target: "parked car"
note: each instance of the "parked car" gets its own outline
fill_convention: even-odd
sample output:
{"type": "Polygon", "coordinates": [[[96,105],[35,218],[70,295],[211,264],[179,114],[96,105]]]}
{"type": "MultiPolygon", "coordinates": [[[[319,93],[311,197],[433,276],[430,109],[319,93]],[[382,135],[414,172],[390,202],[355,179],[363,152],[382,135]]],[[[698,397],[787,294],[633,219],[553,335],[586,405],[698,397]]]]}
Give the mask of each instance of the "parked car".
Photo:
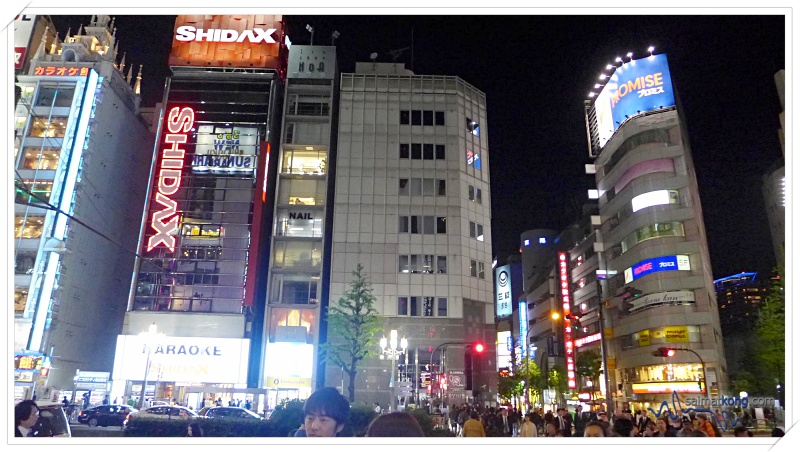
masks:
{"type": "Polygon", "coordinates": [[[230,407],[204,407],[199,414],[207,418],[242,418],[264,420],[264,418],[256,413],[246,409],[245,408],[229,406],[230,407]]]}
{"type": "Polygon", "coordinates": [[[32,429],[34,437],[71,437],[71,430],[65,413],[63,409],[63,405],[59,402],[52,402],[41,400],[36,402],[39,409],[39,419],[32,429]]]}
{"type": "Polygon", "coordinates": [[[100,405],[80,411],[78,415],[78,422],[89,425],[90,427],[103,426],[123,426],[126,419],[129,414],[135,413],[139,410],[127,405],[116,405],[110,404],[108,405],[100,405]]]}
{"type": "Polygon", "coordinates": [[[163,418],[164,419],[191,419],[200,417],[196,412],[188,408],[179,406],[155,406],[129,414],[126,418],[125,425],[131,419],[135,417],[163,418]]]}

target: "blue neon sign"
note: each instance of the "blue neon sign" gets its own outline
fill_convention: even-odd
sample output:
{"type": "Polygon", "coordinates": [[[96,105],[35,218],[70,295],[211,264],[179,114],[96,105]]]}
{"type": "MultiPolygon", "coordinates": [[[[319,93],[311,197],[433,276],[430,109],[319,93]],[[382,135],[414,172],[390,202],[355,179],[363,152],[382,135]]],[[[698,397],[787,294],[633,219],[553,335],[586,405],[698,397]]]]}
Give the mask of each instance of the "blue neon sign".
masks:
{"type": "Polygon", "coordinates": [[[628,283],[639,278],[651,273],[666,271],[685,270],[691,270],[688,255],[674,255],[672,256],[663,256],[644,260],[625,270],[625,283],[628,283]]]}
{"type": "Polygon", "coordinates": [[[527,349],[526,341],[527,343],[527,328],[528,324],[527,307],[527,303],[524,301],[519,301],[519,310],[520,332],[520,342],[521,356],[523,359],[526,355],[527,349]]]}

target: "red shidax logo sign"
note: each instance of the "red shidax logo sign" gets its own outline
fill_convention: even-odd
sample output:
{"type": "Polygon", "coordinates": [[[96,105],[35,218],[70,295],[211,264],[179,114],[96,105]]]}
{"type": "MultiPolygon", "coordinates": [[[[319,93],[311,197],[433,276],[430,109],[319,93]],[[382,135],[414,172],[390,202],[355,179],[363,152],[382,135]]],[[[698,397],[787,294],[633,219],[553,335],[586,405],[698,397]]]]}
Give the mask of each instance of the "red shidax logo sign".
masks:
{"type": "Polygon", "coordinates": [[[166,126],[167,132],[164,137],[161,155],[161,165],[159,171],[155,203],[161,206],[161,210],[154,211],[151,218],[150,225],[156,233],[148,239],[147,252],[151,251],[161,244],[173,252],[175,247],[175,232],[179,226],[179,218],[177,214],[177,203],[169,197],[173,195],[180,189],[182,169],[184,164],[185,146],[188,140],[188,133],[194,125],[194,111],[188,107],[172,107],[166,118],[166,126]]]}

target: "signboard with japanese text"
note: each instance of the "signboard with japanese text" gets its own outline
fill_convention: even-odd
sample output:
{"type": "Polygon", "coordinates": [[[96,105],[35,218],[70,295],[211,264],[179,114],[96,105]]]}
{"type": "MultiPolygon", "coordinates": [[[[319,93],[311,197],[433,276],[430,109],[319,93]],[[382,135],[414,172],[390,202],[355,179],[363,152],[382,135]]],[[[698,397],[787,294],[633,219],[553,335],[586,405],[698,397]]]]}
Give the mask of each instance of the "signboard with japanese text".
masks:
{"type": "Polygon", "coordinates": [[[691,269],[689,258],[687,255],[675,255],[671,256],[662,256],[644,260],[625,270],[624,275],[626,284],[648,274],[653,273],[667,271],[683,270],[687,271],[691,269]]]}
{"type": "Polygon", "coordinates": [[[91,67],[80,67],[72,66],[68,67],[64,66],[55,66],[49,65],[47,66],[38,66],[34,68],[33,75],[38,76],[88,76],[91,69],[91,67]]]}
{"type": "Polygon", "coordinates": [[[556,290],[562,305],[565,355],[566,359],[567,377],[568,387],[574,390],[577,386],[577,379],[575,366],[574,345],[572,334],[571,315],[571,310],[572,300],[570,286],[569,258],[567,252],[558,252],[558,259],[559,290],[556,290]]]}
{"type": "Polygon", "coordinates": [[[495,279],[496,311],[496,315],[498,318],[511,316],[513,312],[511,282],[511,268],[509,264],[495,269],[495,279]]]}

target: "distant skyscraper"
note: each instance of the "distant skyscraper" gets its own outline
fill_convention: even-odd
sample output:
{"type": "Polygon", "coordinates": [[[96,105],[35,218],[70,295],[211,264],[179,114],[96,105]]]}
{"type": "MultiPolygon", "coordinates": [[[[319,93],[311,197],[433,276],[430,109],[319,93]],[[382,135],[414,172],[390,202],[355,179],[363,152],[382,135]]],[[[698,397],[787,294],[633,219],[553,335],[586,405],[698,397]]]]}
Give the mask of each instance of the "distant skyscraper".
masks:
{"type": "MultiPolygon", "coordinates": [[[[784,158],[774,163],[764,176],[763,191],[776,260],[780,262],[784,260],[781,250],[785,247],[785,228],[786,184],[784,158]]],[[[774,75],[781,104],[781,112],[779,116],[781,128],[778,132],[782,151],[785,159],[785,70],[780,70],[774,75]]]]}
{"type": "MultiPolygon", "coordinates": [[[[385,333],[394,328],[409,341],[408,355],[402,358],[401,378],[417,383],[417,365],[440,364],[441,354],[430,355],[441,343],[481,341],[491,345],[495,340],[491,245],[491,207],[486,95],[457,77],[415,75],[402,64],[357,63],[355,73],[342,74],[334,211],[330,301],[335,302],[347,289],[357,264],[363,264],[377,300],[376,308],[384,320],[385,333]]],[[[355,386],[357,400],[388,405],[388,362],[370,358],[362,363],[355,386]]],[[[487,347],[487,351],[475,361],[473,390],[487,384],[482,400],[493,400],[495,367],[484,363],[494,361],[494,347],[487,347]]],[[[469,361],[463,345],[455,344],[443,348],[449,371],[466,371],[469,361]]],[[[467,401],[473,394],[470,389],[451,386],[451,402],[467,401]]],[[[341,368],[327,367],[326,384],[341,382],[341,368]]]]}
{"type": "Polygon", "coordinates": [[[613,337],[608,342],[609,361],[616,364],[611,376],[611,388],[619,389],[614,396],[615,404],[640,409],[648,403],[652,406],[670,398],[673,391],[702,394],[708,386],[710,396],[722,395],[726,389],[726,367],[706,235],[694,166],[682,116],[673,87],[666,55],[655,55],[622,64],[603,77],[604,86],[594,101],[587,102],[586,116],[590,142],[590,157],[595,160],[591,170],[595,175],[601,220],[595,249],[601,252],[608,276],[603,295],[608,302],[605,328],[613,328],[613,337]],[[653,356],[651,352],[664,346],[689,349],[699,354],[704,364],[692,353],[684,351],[669,359],[653,356]]]}
{"type": "MultiPolygon", "coordinates": [[[[31,397],[34,387],[39,398],[48,398],[53,391],[73,391],[76,370],[110,372],[113,364],[115,338],[122,326],[129,282],[134,263],[140,213],[143,205],[154,137],[140,111],[141,65],[136,73],[117,52],[117,44],[110,16],[92,16],[92,21],[78,33],[68,33],[63,42],[54,39],[54,30],[37,21],[37,42],[32,42],[24,60],[30,67],[17,77],[21,96],[15,111],[15,182],[17,186],[14,210],[14,351],[21,356],[16,362],[15,398],[31,397]],[[31,369],[30,363],[43,360],[51,372],[31,369]]],[[[106,386],[96,392],[99,401],[106,386]]]]}

